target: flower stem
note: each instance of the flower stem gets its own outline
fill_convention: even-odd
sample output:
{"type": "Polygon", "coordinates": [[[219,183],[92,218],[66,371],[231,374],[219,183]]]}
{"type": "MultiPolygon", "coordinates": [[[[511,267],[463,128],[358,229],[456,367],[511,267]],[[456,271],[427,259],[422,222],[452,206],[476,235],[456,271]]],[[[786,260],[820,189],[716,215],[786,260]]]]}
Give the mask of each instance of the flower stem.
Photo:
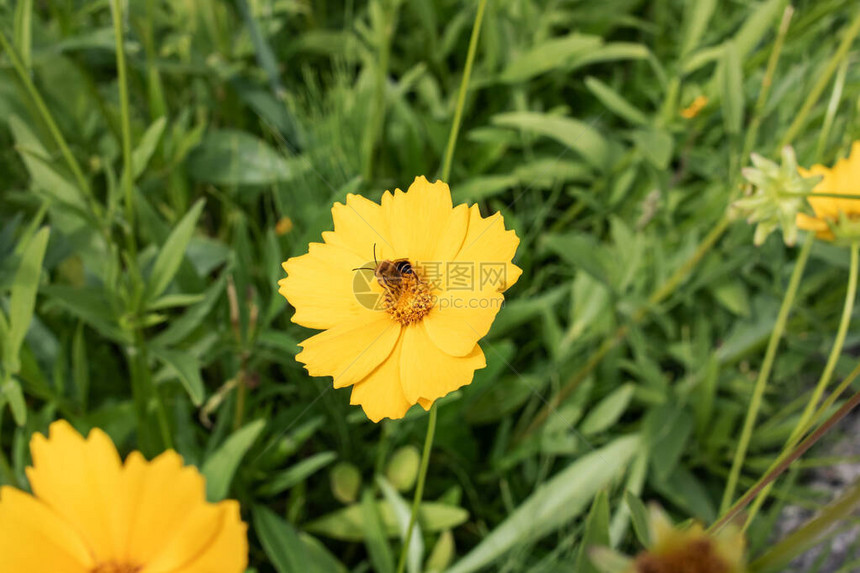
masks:
{"type": "Polygon", "coordinates": [[[726,485],[721,506],[721,512],[727,510],[734,495],[741,470],[760,408],[769,377],[780,341],[785,330],[786,323],[795,299],[802,275],[815,239],[814,234],[808,233],[797,259],[772,332],[768,344],[763,362],[755,385],[738,445],[726,485]]]}
{"type": "Polygon", "coordinates": [[[826,88],[831,78],[846,55],[860,31],[860,11],[858,11],[848,28],[837,50],[830,59],[824,70],[807,96],[800,110],[786,132],[779,144],[777,150],[790,143],[804,126],[812,109],[826,88]]]}
{"type": "Polygon", "coordinates": [[[833,414],[818,428],[789,453],[786,448],[768,472],[759,480],[713,524],[708,529],[708,533],[715,533],[731,521],[763,490],[767,487],[796,460],[806,452],[834,426],[860,403],[860,391],[858,391],[841,407],[833,414]]]}
{"type": "MultiPolygon", "coordinates": [[[[810,428],[814,420],[813,415],[825,389],[830,382],[834,370],[842,351],[848,329],[856,295],[858,276],[858,268],[860,264],[858,253],[858,242],[854,241],[850,247],[850,254],[851,258],[847,291],[842,314],[834,343],[824,369],[810,399],[799,420],[787,441],[784,451],[790,450],[810,428]]],[[[770,485],[762,490],[761,494],[751,507],[745,524],[745,528],[749,526],[766,499],[772,488],[770,485]]]]}
{"type": "Polygon", "coordinates": [[[459,91],[453,122],[448,141],[441,174],[442,181],[448,182],[457,138],[462,117],[467,92],[478,43],[483,15],[488,0],[480,0],[470,39],[464,71],[459,91]]]}
{"type": "Polygon", "coordinates": [[[429,462],[429,458],[432,447],[435,431],[437,416],[437,404],[434,402],[430,410],[428,425],[424,446],[420,463],[418,479],[414,495],[410,519],[400,556],[397,569],[397,573],[403,573],[406,564],[410,542],[419,511],[429,462]]]}
{"type": "Polygon", "coordinates": [[[821,536],[832,529],[833,525],[841,522],[850,516],[860,503],[860,482],[857,482],[842,495],[827,506],[824,510],[802,526],[774,545],[750,565],[750,571],[761,571],[785,566],[798,556],[820,541],[821,536]]]}

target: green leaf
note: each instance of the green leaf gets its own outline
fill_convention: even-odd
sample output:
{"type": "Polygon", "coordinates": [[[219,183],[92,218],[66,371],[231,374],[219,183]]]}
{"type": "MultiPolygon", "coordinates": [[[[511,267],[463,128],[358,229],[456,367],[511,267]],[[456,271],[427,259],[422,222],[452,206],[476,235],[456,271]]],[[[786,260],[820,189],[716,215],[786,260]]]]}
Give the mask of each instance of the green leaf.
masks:
{"type": "Polygon", "coordinates": [[[736,45],[733,41],[728,41],[725,45],[722,59],[717,71],[721,93],[724,124],[729,134],[737,134],[741,131],[744,111],[744,99],[741,60],[736,45]]]}
{"type": "Polygon", "coordinates": [[[664,481],[673,473],[684,451],[686,443],[691,434],[694,422],[691,415],[676,404],[667,403],[650,410],[646,415],[644,423],[649,442],[649,449],[651,453],[651,464],[658,481],[664,481]]]}
{"type": "Polygon", "coordinates": [[[15,377],[10,377],[3,386],[2,391],[2,395],[8,403],[12,412],[15,421],[18,426],[24,426],[27,421],[27,406],[22,391],[20,383],[15,377]]]}
{"type": "Polygon", "coordinates": [[[167,347],[179,343],[199,327],[210,314],[215,304],[221,295],[226,285],[226,272],[222,274],[204,293],[204,298],[199,302],[189,308],[178,318],[170,322],[167,328],[152,339],[152,343],[167,347]]]}
{"type": "Polygon", "coordinates": [[[541,485],[525,500],[498,526],[483,538],[479,544],[449,569],[447,573],[468,573],[484,568],[512,549],[535,541],[565,525],[578,516],[598,492],[606,487],[624,472],[629,461],[642,445],[638,435],[620,437],[598,450],[586,454],[541,485]]]}
{"type": "Polygon", "coordinates": [[[246,132],[229,129],[209,131],[203,139],[200,145],[188,159],[188,166],[192,177],[197,181],[223,185],[266,185],[292,180],[308,169],[307,162],[300,159],[288,160],[262,140],[246,132]]]}
{"type": "Polygon", "coordinates": [[[116,317],[112,314],[111,309],[105,302],[105,292],[99,287],[75,287],[60,285],[46,285],[42,290],[49,298],[51,302],[63,308],[82,320],[108,338],[121,343],[128,343],[132,342],[130,335],[118,326],[116,317]]]}
{"type": "Polygon", "coordinates": [[[585,524],[585,532],[579,548],[576,564],[575,571],[585,573],[599,573],[597,569],[593,566],[588,555],[590,548],[597,546],[608,546],[610,542],[609,525],[609,502],[606,490],[601,490],[594,499],[585,524]]]}
{"type": "Polygon", "coordinates": [[[248,424],[230,435],[220,447],[211,455],[207,458],[202,467],[202,473],[206,479],[207,499],[211,502],[220,501],[226,497],[234,475],[241,460],[256,440],[267,423],[263,420],[257,420],[248,424]]]}
{"type": "Polygon", "coordinates": [[[11,291],[9,325],[9,338],[6,343],[7,357],[7,372],[11,374],[17,373],[20,368],[20,360],[19,353],[33,316],[44,256],[50,232],[46,226],[34,236],[23,251],[20,264],[13,280],[11,291]]]}
{"type": "Polygon", "coordinates": [[[178,351],[150,345],[150,349],[155,358],[164,364],[170,374],[178,378],[185,389],[195,407],[199,407],[205,399],[205,388],[200,373],[201,366],[199,360],[194,356],[187,352],[178,351]]]}
{"type": "Polygon", "coordinates": [[[683,26],[680,54],[681,60],[698,47],[707,28],[708,21],[710,21],[717,4],[717,0],[700,0],[695,2],[689,2],[685,4],[684,24],[683,26]]]}
{"type": "Polygon", "coordinates": [[[328,573],[332,571],[340,571],[344,568],[332,558],[325,550],[318,547],[311,538],[303,539],[293,525],[282,519],[267,507],[261,506],[255,506],[253,512],[253,520],[254,528],[263,548],[271,563],[279,573],[328,573]]]}
{"type": "Polygon", "coordinates": [[[651,545],[649,518],[648,510],[638,497],[628,490],[624,491],[624,500],[630,512],[631,521],[632,521],[635,534],[642,545],[648,549],[651,545]]]}
{"type": "Polygon", "coordinates": [[[596,63],[609,62],[621,60],[639,60],[648,59],[651,54],[647,47],[641,44],[628,42],[610,42],[602,45],[594,49],[581,54],[572,61],[569,69],[573,70],[596,63]]]}
{"type": "Polygon", "coordinates": [[[182,218],[167,238],[154,263],[148,282],[145,300],[152,301],[164,291],[172,280],[184,258],[186,249],[193,233],[198,219],[206,202],[200,198],[182,218]]]}
{"type": "Polygon", "coordinates": [[[671,160],[674,148],[674,140],[670,134],[663,130],[655,128],[648,128],[635,131],[632,137],[637,149],[652,165],[658,169],[663,170],[667,169],[671,160]]]}
{"type": "Polygon", "coordinates": [[[141,138],[137,146],[133,151],[132,156],[132,176],[135,181],[141,175],[146,168],[162,137],[166,123],[166,118],[162,116],[155,121],[146,131],[141,138]]]}
{"type": "Polygon", "coordinates": [[[602,39],[598,36],[574,34],[565,37],[550,39],[534,47],[521,55],[509,64],[500,76],[503,82],[520,82],[554,69],[562,68],[576,57],[594,50],[601,45],[602,39]]]}
{"type": "Polygon", "coordinates": [[[631,104],[621,95],[606,84],[594,77],[586,77],[585,84],[587,88],[611,112],[633,124],[638,125],[644,125],[649,122],[645,114],[631,104]]]}
{"type": "MultiPolygon", "coordinates": [[[[411,507],[385,478],[377,476],[377,483],[384,497],[392,511],[403,543],[405,543],[409,532],[409,523],[411,519],[411,507]]],[[[413,573],[418,573],[423,559],[424,547],[422,532],[422,526],[420,519],[416,519],[411,534],[406,562],[408,572],[413,573]]],[[[419,508],[419,518],[421,513],[419,508]]]]}
{"type": "Polygon", "coordinates": [[[395,569],[394,557],[387,537],[379,506],[373,496],[372,489],[366,487],[361,496],[361,503],[362,517],[365,528],[364,541],[368,551],[373,570],[380,573],[393,573],[395,569]]]}
{"type": "Polygon", "coordinates": [[[258,490],[258,494],[262,496],[271,496],[276,495],[293,487],[333,462],[338,457],[335,452],[328,451],[318,453],[295,464],[286,470],[280,473],[275,476],[258,490]]]}
{"type": "Polygon", "coordinates": [[[596,434],[606,430],[616,423],[626,410],[635,392],[635,386],[632,384],[624,384],[602,399],[597,405],[593,407],[580,425],[579,429],[583,434],[587,436],[596,434]]]}
{"type": "Polygon", "coordinates": [[[593,167],[599,171],[604,171],[609,164],[611,155],[609,142],[596,129],[584,122],[568,117],[531,112],[500,113],[492,118],[493,123],[501,126],[521,129],[554,139],[579,154],[593,167]]]}

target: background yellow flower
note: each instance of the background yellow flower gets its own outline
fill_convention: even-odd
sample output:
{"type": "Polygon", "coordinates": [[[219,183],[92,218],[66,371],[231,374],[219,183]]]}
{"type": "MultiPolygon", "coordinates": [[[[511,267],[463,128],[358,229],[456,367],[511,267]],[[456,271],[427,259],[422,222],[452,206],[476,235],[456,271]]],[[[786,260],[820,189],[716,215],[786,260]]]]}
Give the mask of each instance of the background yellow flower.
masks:
{"type": "MultiPolygon", "coordinates": [[[[830,240],[835,238],[830,225],[839,225],[840,213],[848,219],[860,218],[860,200],[849,198],[810,196],[808,200],[815,214],[814,217],[800,212],[797,216],[797,224],[800,229],[814,231],[819,238],[830,240]]],[[[860,194],[860,141],[854,141],[849,157],[838,160],[832,168],[817,164],[812,166],[809,170],[801,169],[801,174],[806,177],[819,175],[823,177],[813,191],[815,193],[826,193],[852,195],[860,194]]]]}
{"type": "Polygon", "coordinates": [[[93,573],[239,573],[245,570],[247,559],[246,525],[240,520],[238,502],[224,501],[216,504],[206,503],[204,479],[195,467],[183,466],[181,456],[169,450],[148,463],[139,452],[133,452],[123,465],[110,438],[99,429],[93,429],[86,440],[64,420],[51,424],[49,438],[37,433],[31,440],[33,467],[26,469],[34,496],[7,486],[0,489],[0,573],[93,573]]]}
{"type": "Polygon", "coordinates": [[[302,342],[303,351],[296,356],[313,376],[333,376],[335,388],[353,385],[351,403],[360,404],[370,419],[401,418],[416,402],[427,410],[434,401],[472,381],[474,370],[485,367],[485,357],[477,341],[487,333],[504,299],[501,293],[516,282],[522,271],[510,262],[520,241],[514,232],[506,229],[500,213],[484,218],[476,206],[453,205],[449,188],[444,182],[431,183],[419,176],[406,191],[385,192],[379,204],[357,195],[348,195],[345,205],[337,203],[331,208],[335,231],[323,233],[324,243],[311,243],[308,254],[287,260],[283,266],[289,276],[279,281],[280,291],[296,309],[293,322],[324,331],[302,342]],[[378,275],[379,261],[407,261],[406,272],[396,274],[397,285],[378,275]]]}

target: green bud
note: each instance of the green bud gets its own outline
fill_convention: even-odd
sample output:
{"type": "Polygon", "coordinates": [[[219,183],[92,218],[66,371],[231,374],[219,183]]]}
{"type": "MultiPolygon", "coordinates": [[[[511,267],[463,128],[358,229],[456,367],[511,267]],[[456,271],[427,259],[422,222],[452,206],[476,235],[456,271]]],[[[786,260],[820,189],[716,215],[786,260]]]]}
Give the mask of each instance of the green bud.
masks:
{"type": "Polygon", "coordinates": [[[446,530],[441,533],[428,558],[425,567],[426,573],[441,572],[446,570],[453,560],[455,549],[453,533],[449,530],[446,530]]]}
{"type": "Polygon", "coordinates": [[[406,492],[412,489],[416,481],[419,469],[420,461],[420,455],[418,449],[413,446],[404,446],[395,451],[388,464],[385,473],[388,480],[399,492],[406,492]]]}
{"type": "Polygon", "coordinates": [[[330,473],[330,482],[333,495],[337,500],[345,504],[350,504],[355,502],[361,485],[361,476],[357,467],[351,463],[345,462],[340,462],[333,467],[330,473]]]}

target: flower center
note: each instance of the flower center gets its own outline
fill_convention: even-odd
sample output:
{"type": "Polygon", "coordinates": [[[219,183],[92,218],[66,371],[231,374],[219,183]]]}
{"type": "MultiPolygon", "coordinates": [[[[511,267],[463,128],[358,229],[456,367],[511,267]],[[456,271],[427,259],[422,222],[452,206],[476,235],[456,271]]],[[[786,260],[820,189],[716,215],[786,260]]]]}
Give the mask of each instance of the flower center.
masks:
{"type": "Polygon", "coordinates": [[[715,552],[712,542],[707,539],[698,539],[687,543],[673,551],[658,555],[645,552],[637,556],[634,563],[634,569],[636,573],[729,573],[731,567],[715,552]]]}
{"type": "Polygon", "coordinates": [[[119,563],[115,561],[110,561],[106,562],[103,562],[97,565],[90,573],[137,573],[142,570],[143,566],[130,563],[119,563]]]}
{"type": "Polygon", "coordinates": [[[397,281],[380,282],[385,290],[382,302],[382,306],[392,319],[405,326],[419,322],[430,312],[434,303],[434,298],[427,284],[421,281],[414,272],[402,273],[397,281]]]}

